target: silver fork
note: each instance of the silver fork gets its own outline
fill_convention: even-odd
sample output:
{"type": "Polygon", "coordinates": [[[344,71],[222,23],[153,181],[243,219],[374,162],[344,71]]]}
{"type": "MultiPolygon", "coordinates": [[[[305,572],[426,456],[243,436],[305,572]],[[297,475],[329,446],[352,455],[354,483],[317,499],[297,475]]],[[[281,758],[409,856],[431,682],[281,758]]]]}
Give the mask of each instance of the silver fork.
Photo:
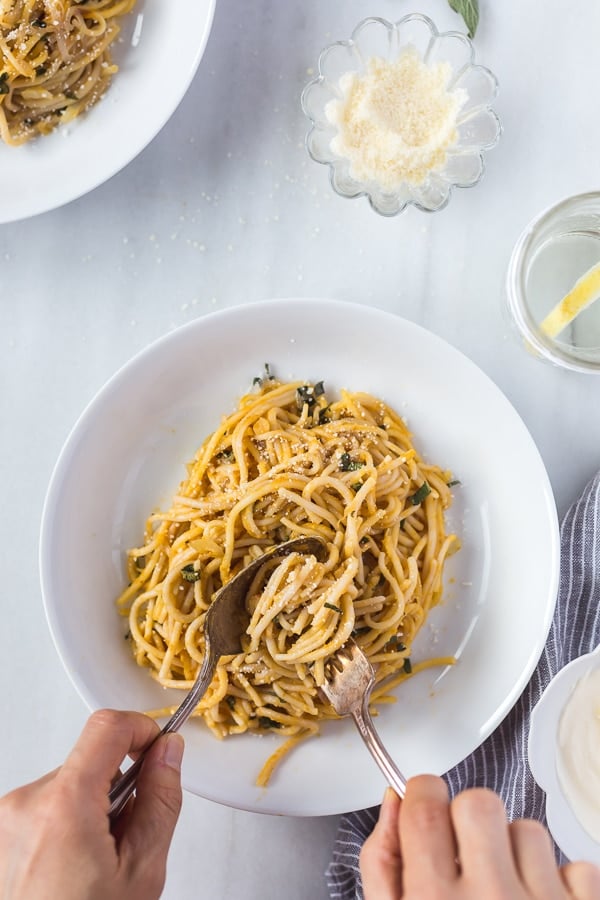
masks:
{"type": "Polygon", "coordinates": [[[375,728],[369,709],[370,695],[375,682],[375,674],[372,666],[365,654],[351,638],[328,662],[325,673],[327,681],[319,688],[331,704],[338,715],[352,717],[363,740],[383,774],[399,796],[404,798],[406,787],[406,780],[388,753],[375,728]]]}

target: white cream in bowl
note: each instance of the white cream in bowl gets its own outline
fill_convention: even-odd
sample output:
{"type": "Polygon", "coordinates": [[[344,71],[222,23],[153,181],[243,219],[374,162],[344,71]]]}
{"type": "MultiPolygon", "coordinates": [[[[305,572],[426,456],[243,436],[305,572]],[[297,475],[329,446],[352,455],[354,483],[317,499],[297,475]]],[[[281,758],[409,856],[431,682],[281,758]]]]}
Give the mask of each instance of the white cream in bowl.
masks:
{"type": "Polygon", "coordinates": [[[528,761],[535,780],[546,793],[546,816],[549,829],[558,846],[570,860],[585,860],[600,865],[600,722],[600,646],[593,651],[571,661],[550,681],[533,711],[531,718],[528,745],[528,761]]]}
{"type": "Polygon", "coordinates": [[[580,823],[591,837],[600,844],[600,667],[587,672],[575,685],[564,707],[559,721],[556,760],[559,781],[568,802],[580,823]]]}

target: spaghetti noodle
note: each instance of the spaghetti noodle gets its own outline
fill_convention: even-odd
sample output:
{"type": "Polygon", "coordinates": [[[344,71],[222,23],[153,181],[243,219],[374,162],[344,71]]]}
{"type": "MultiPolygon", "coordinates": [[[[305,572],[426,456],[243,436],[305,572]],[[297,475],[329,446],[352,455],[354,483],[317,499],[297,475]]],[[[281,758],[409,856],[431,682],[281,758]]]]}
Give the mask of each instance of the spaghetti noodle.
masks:
{"type": "MultiPolygon", "coordinates": [[[[279,758],[301,739],[318,731],[319,720],[336,716],[317,688],[324,681],[326,661],[353,635],[377,670],[373,702],[390,701],[390,688],[411,674],[411,644],[430,610],[441,598],[443,565],[457,538],[445,532],[444,511],[450,504],[449,474],[419,458],[403,420],[383,402],[365,393],[342,392],[338,401],[327,402],[322,383],[308,385],[275,381],[267,372],[257,392],[247,394],[199,449],[168,511],[153,513],[147,521],[144,544],[128,552],[130,583],[117,602],[123,614],[128,616],[132,651],[138,664],[147,667],[162,686],[190,690],[204,654],[203,621],[215,591],[266,549],[305,534],[323,538],[328,546],[325,562],[296,553],[269,561],[251,586],[247,601],[251,619],[240,654],[221,658],[210,687],[195,711],[217,737],[246,732],[277,732],[288,739],[263,768],[257,783],[265,784],[279,758]]],[[[442,664],[453,660],[433,660],[417,665],[442,664]]],[[[155,715],[166,715],[175,709],[156,710],[155,715]]]]}
{"type": "Polygon", "coordinates": [[[60,123],[68,122],[87,110],[102,97],[117,70],[111,59],[110,48],[119,32],[118,18],[132,10],[136,0],[0,0],[0,136],[7,145],[17,146],[40,134],[48,134],[60,123]]]}

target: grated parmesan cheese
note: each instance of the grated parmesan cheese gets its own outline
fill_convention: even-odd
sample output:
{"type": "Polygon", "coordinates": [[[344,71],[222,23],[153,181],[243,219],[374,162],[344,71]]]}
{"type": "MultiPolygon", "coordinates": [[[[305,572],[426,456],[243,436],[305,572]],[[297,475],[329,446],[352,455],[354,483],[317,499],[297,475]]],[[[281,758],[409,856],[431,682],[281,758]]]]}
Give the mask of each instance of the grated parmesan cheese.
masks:
{"type": "Polygon", "coordinates": [[[347,71],[337,82],[342,98],[328,102],[325,111],[328,120],[337,127],[337,133],[330,143],[334,153],[349,160],[351,177],[361,182],[378,182],[384,190],[395,190],[404,183],[415,185],[423,183],[429,173],[443,169],[448,151],[457,141],[457,116],[467,97],[463,89],[448,90],[448,85],[453,71],[448,63],[425,64],[415,47],[408,46],[394,62],[375,56],[368,61],[365,75],[347,71]]]}

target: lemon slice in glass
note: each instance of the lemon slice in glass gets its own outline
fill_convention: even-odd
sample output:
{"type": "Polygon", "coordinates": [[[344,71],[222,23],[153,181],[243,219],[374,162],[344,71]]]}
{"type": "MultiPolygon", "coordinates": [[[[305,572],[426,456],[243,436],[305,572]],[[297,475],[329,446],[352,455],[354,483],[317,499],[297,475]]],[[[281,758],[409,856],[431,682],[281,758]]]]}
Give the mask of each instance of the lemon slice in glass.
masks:
{"type": "Polygon", "coordinates": [[[543,333],[552,338],[556,337],[584,310],[600,298],[600,263],[597,263],[580,277],[570,292],[566,294],[544,319],[540,326],[543,333]]]}

